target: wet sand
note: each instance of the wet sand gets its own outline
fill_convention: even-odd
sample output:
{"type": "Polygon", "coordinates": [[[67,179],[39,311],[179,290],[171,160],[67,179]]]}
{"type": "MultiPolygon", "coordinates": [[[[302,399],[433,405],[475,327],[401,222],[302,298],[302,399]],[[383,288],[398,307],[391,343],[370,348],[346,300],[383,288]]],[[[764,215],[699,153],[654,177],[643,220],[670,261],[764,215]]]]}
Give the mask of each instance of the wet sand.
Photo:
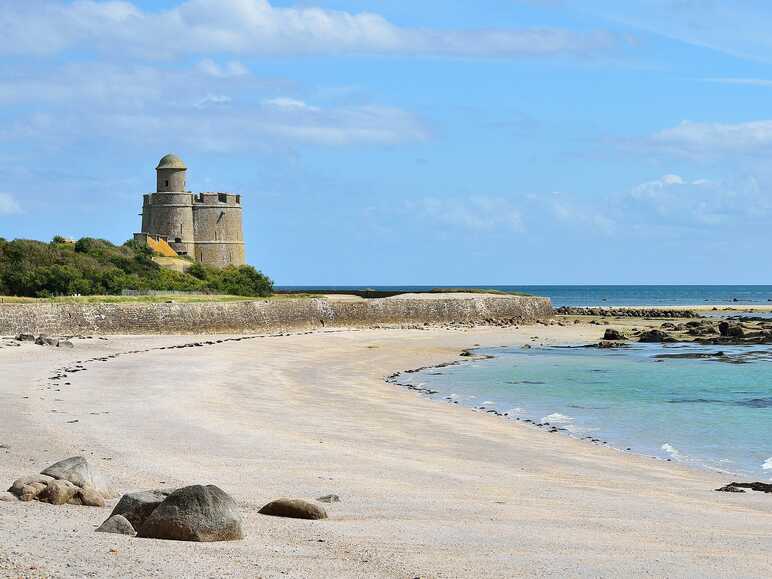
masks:
{"type": "Polygon", "coordinates": [[[769,576],[772,572],[772,497],[761,493],[729,494],[712,490],[730,481],[725,476],[622,453],[426,398],[383,381],[392,372],[454,360],[464,348],[525,343],[573,343],[597,340],[605,328],[594,324],[508,328],[338,331],[251,339],[180,349],[151,349],[212,339],[208,337],[111,337],[106,340],[76,340],[72,350],[27,345],[0,348],[0,446],[0,481],[3,485],[67,456],[85,454],[123,491],[198,483],[215,483],[235,497],[243,514],[248,539],[235,543],[199,544],[144,540],[93,533],[111,509],[0,502],[0,576],[91,576],[434,577],[589,576],[769,576]],[[339,494],[343,502],[326,506],[331,518],[325,521],[294,521],[261,516],[256,512],[265,502],[284,496],[312,499],[330,493],[339,494]],[[87,369],[54,382],[55,371],[74,362],[134,350],[139,352],[83,364],[87,369]]]}

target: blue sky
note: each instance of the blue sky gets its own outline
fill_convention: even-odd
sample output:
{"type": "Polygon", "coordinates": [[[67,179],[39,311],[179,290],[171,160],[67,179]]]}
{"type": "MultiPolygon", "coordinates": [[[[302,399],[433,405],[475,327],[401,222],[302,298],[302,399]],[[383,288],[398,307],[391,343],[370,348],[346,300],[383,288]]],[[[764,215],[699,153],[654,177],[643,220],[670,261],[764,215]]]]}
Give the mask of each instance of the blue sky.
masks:
{"type": "Polygon", "coordinates": [[[356,0],[135,0],[131,2],[6,0],[0,10],[0,237],[50,239],[54,234],[102,237],[121,243],[139,228],[140,196],[154,187],[154,166],[163,154],[174,151],[186,160],[192,191],[233,191],[243,194],[248,261],[282,284],[331,284],[772,283],[772,272],[763,257],[772,238],[772,35],[772,4],[744,0],[475,0],[356,0]]]}

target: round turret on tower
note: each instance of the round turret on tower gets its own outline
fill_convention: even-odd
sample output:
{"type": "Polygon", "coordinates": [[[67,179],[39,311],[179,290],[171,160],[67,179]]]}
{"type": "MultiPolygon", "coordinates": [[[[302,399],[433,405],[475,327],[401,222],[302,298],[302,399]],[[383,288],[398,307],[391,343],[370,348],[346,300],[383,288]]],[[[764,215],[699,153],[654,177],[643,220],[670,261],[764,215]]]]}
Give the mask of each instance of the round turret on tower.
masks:
{"type": "Polygon", "coordinates": [[[182,160],[177,156],[173,154],[166,154],[159,162],[156,168],[157,176],[157,192],[186,192],[186,174],[187,168],[182,160]]]}

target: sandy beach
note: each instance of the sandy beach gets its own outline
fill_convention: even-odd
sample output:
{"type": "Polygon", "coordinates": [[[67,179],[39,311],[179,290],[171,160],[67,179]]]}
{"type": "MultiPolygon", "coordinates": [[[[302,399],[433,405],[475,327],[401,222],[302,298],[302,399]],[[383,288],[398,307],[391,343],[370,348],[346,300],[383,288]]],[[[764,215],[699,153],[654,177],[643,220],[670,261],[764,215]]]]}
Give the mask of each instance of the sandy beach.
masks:
{"type": "Polygon", "coordinates": [[[240,505],[248,538],[239,542],[205,544],[147,540],[94,533],[111,509],[0,501],[0,576],[392,577],[633,576],[771,576],[772,498],[761,493],[730,494],[714,492],[732,477],[608,449],[427,398],[385,382],[383,377],[401,370],[455,360],[464,348],[531,343],[570,343],[598,341],[603,326],[580,324],[509,328],[331,331],[276,337],[259,337],[176,350],[158,347],[221,339],[225,336],[112,337],[74,340],[75,349],[45,348],[29,344],[0,348],[0,408],[0,482],[4,485],[66,457],[83,453],[122,491],[212,482],[230,493],[240,505]],[[339,495],[342,502],[326,506],[331,517],[324,521],[284,520],[256,513],[268,501],[284,496],[311,499],[330,493],[339,495]],[[83,364],[87,369],[57,382],[49,378],[75,362],[118,353],[122,355],[83,364]]]}

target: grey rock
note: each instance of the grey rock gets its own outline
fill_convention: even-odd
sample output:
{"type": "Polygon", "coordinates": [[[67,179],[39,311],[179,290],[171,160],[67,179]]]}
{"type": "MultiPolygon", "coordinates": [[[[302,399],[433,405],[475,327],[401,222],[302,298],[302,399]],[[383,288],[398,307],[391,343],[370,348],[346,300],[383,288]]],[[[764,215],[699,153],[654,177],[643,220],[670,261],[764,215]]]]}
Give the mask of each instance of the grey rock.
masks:
{"type": "Polygon", "coordinates": [[[70,341],[67,340],[57,341],[57,347],[70,348],[74,348],[74,344],[70,341]]]}
{"type": "Polygon", "coordinates": [[[35,340],[35,336],[31,334],[28,334],[22,333],[15,337],[16,340],[21,342],[25,341],[34,342],[35,340]]]}
{"type": "Polygon", "coordinates": [[[145,521],[152,513],[167,497],[174,492],[174,489],[155,489],[128,493],[123,495],[112,511],[111,516],[120,515],[126,518],[132,525],[135,529],[139,529],[145,521]]]}
{"type": "Polygon", "coordinates": [[[323,519],[327,519],[327,513],[322,507],[301,499],[291,499],[283,498],[271,502],[260,509],[259,513],[270,516],[314,520],[323,519]]]}
{"type": "Polygon", "coordinates": [[[102,475],[93,469],[86,459],[80,455],[62,460],[54,464],[43,470],[41,474],[47,475],[60,480],[66,480],[81,488],[90,488],[100,493],[105,498],[111,498],[113,493],[106,478],[102,475]]]}
{"type": "Polygon", "coordinates": [[[211,485],[194,485],[178,489],[167,497],[165,501],[154,510],[138,531],[138,537],[161,539],[204,542],[237,540],[244,539],[242,520],[235,501],[217,486],[211,485]]]}
{"type": "Polygon", "coordinates": [[[35,344],[43,346],[58,346],[58,340],[41,335],[35,339],[35,344]]]}
{"type": "Polygon", "coordinates": [[[120,534],[132,536],[136,536],[136,531],[130,522],[124,517],[120,515],[112,515],[96,529],[96,532],[120,534]]]}
{"type": "Polygon", "coordinates": [[[321,497],[317,498],[317,501],[325,503],[336,503],[341,501],[340,497],[338,495],[334,494],[329,494],[321,497]]]}

